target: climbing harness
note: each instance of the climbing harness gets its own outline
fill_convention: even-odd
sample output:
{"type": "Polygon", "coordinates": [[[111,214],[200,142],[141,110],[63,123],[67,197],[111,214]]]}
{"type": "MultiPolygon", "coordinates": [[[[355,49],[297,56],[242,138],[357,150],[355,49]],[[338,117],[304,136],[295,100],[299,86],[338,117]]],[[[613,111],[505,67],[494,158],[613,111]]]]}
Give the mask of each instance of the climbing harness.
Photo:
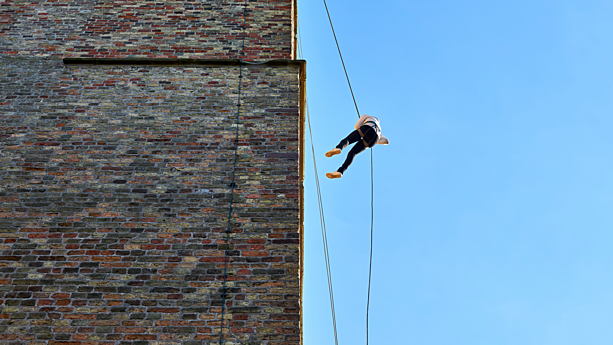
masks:
{"type": "MultiPolygon", "coordinates": [[[[361,130],[361,128],[358,128],[357,130],[361,137],[361,139],[366,148],[367,148],[371,147],[370,143],[366,141],[365,136],[365,134],[370,132],[373,128],[369,126],[369,129],[365,132],[363,133],[361,130]]],[[[376,140],[376,137],[375,138],[376,140]]]]}
{"type": "Polygon", "coordinates": [[[238,100],[237,104],[236,125],[236,130],[233,167],[231,189],[228,217],[228,223],[226,233],[224,261],[224,270],[222,292],[222,298],[220,326],[220,332],[219,345],[223,345],[224,314],[225,310],[227,269],[229,258],[230,238],[232,213],[233,197],[235,186],[236,167],[238,146],[240,113],[241,108],[242,84],[242,72],[245,43],[246,17],[247,17],[247,1],[245,0],[244,5],[242,35],[242,45],[239,66],[238,100]]]}

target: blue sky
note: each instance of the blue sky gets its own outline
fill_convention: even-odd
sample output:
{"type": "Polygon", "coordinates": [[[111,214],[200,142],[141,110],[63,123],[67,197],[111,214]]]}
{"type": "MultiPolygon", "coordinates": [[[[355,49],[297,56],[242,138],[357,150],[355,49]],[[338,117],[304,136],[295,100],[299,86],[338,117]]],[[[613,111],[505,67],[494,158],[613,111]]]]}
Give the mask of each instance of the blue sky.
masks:
{"type": "MultiPolygon", "coordinates": [[[[376,2],[361,0],[329,0],[328,4],[361,112],[379,117],[391,145],[375,147],[375,232],[370,335],[371,344],[468,345],[540,345],[613,344],[613,137],[613,2],[593,0],[441,1],[392,0],[376,2]]],[[[321,0],[303,1],[298,1],[303,47],[308,67],[307,81],[314,140],[327,223],[340,344],[365,344],[365,313],[368,276],[370,171],[369,151],[358,156],[341,180],[328,180],[323,174],[339,167],[348,151],[329,159],[322,155],[351,131],[357,117],[321,0]]],[[[305,330],[305,344],[334,344],[310,144],[307,140],[306,186],[305,330]]]]}

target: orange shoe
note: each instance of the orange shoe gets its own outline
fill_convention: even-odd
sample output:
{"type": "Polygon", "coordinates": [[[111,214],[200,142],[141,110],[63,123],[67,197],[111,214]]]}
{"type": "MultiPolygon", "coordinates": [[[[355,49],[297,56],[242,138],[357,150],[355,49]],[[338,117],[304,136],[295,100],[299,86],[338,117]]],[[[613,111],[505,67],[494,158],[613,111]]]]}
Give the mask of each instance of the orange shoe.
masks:
{"type": "Polygon", "coordinates": [[[331,179],[341,178],[342,177],[342,173],[335,171],[336,172],[332,172],[326,173],[326,176],[331,179]]]}
{"type": "Polygon", "coordinates": [[[326,153],[325,154],[326,157],[331,157],[333,156],[341,153],[341,150],[337,148],[331,150],[326,153]]]}

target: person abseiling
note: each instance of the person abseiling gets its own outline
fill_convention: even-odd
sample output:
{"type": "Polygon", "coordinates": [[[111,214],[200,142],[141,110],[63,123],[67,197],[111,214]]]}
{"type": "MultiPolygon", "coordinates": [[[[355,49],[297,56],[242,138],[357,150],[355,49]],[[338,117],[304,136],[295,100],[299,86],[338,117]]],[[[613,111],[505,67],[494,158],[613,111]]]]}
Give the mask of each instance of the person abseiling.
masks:
{"type": "Polygon", "coordinates": [[[331,179],[340,178],[346,170],[352,163],[355,156],[363,151],[367,148],[370,148],[377,144],[388,145],[389,141],[386,137],[381,134],[381,127],[379,119],[373,116],[367,115],[362,115],[355,125],[355,130],[352,132],[333,149],[325,153],[326,158],[342,153],[340,152],[349,145],[357,142],[349,152],[345,161],[341,167],[337,171],[326,173],[326,176],[331,179]]]}

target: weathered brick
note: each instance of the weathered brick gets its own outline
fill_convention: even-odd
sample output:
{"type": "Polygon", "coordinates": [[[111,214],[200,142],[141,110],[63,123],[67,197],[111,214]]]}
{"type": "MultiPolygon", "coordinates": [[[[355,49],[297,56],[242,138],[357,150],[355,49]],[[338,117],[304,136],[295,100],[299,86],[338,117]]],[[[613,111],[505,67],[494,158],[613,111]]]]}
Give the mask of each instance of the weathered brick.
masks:
{"type": "MultiPolygon", "coordinates": [[[[79,56],[113,58],[122,57],[199,58],[234,59],[240,51],[242,40],[241,32],[243,9],[240,2],[221,0],[203,2],[194,0],[169,0],[162,3],[150,1],[134,2],[127,0],[118,0],[111,2],[90,2],[64,1],[59,6],[56,0],[41,0],[31,7],[20,1],[3,2],[1,22],[6,25],[0,32],[6,38],[0,42],[0,53],[9,56],[23,56],[31,55],[56,57],[79,56]]],[[[291,59],[295,50],[293,37],[295,30],[293,0],[281,0],[269,1],[250,2],[249,15],[249,46],[246,55],[249,59],[291,59]]],[[[98,82],[95,87],[113,86],[123,82],[115,78],[98,82]]],[[[163,81],[160,85],[167,85],[165,89],[180,89],[171,83],[163,81]]],[[[147,79],[129,78],[131,82],[148,83],[147,79]]],[[[213,81],[209,86],[216,86],[219,81],[213,81]]],[[[19,90],[23,94],[27,94],[27,90],[19,90]]]]}
{"type": "MultiPolygon", "coordinates": [[[[6,1],[0,12],[0,168],[0,304],[0,343],[85,345],[210,344],[219,340],[226,249],[228,257],[224,339],[243,344],[300,344],[300,310],[301,172],[300,144],[304,121],[300,112],[301,66],[294,63],[237,66],[234,59],[240,58],[242,2],[185,0],[92,2],[44,0],[36,2],[6,1]],[[130,65],[115,58],[182,59],[215,59],[219,64],[183,65],[130,65]],[[62,57],[110,58],[116,65],[67,65],[62,57]],[[240,67],[243,75],[240,122],[236,125],[240,67]],[[236,128],[239,132],[234,192],[231,196],[236,128]],[[230,242],[225,239],[230,198],[233,202],[230,242]]],[[[246,60],[292,59],[294,55],[294,0],[249,0],[249,20],[246,60]]]]}

